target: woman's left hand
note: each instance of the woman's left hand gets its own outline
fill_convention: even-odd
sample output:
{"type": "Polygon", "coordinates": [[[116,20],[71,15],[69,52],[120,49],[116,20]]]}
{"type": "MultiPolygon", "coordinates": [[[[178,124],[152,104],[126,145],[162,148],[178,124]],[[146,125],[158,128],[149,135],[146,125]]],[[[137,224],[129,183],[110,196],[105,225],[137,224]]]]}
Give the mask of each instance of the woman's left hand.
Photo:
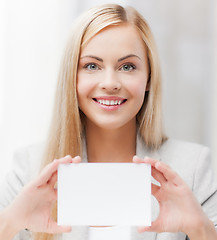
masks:
{"type": "Polygon", "coordinates": [[[201,206],[196,199],[193,194],[191,190],[178,174],[169,167],[169,166],[162,162],[149,158],[141,159],[134,155],[133,162],[138,163],[144,163],[151,164],[152,170],[152,176],[160,183],[160,187],[152,183],[152,193],[157,200],[159,204],[160,208],[160,212],[158,218],[154,221],[150,227],[139,227],[138,231],[141,232],[147,231],[154,232],[182,232],[186,233],[189,237],[192,236],[190,239],[196,239],[195,237],[202,233],[201,230],[207,226],[206,230],[211,228],[211,222],[202,210],[201,206]]]}

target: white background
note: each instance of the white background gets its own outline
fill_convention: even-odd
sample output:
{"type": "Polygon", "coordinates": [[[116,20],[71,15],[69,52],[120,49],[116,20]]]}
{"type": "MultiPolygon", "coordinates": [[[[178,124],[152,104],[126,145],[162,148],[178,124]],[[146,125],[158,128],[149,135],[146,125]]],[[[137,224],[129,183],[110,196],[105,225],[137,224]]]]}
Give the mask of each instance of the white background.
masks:
{"type": "MultiPolygon", "coordinates": [[[[50,120],[59,64],[72,21],[84,10],[92,6],[111,1],[71,0],[6,0],[1,0],[0,5],[0,115],[0,182],[11,168],[11,161],[13,153],[18,148],[42,141],[45,139],[50,120]]],[[[163,82],[163,100],[166,131],[170,137],[196,142],[209,146],[212,151],[214,168],[217,174],[217,80],[217,44],[217,5],[215,0],[193,0],[189,1],[157,0],[131,0],[126,1],[116,1],[116,3],[133,6],[140,11],[148,21],[153,31],[158,47],[162,64],[163,82]]]]}

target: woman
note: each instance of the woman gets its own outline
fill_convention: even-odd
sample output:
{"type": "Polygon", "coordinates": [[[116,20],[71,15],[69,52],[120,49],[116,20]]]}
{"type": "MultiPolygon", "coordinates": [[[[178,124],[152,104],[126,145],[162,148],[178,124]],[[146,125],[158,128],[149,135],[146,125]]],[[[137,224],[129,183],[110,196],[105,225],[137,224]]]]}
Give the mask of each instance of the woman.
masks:
{"type": "MultiPolygon", "coordinates": [[[[105,240],[108,232],[114,232],[112,239],[126,239],[126,229],[121,227],[107,228],[56,226],[56,194],[57,168],[60,163],[78,163],[82,161],[95,162],[121,162],[147,163],[152,165],[152,175],[161,185],[152,184],[152,193],[158,201],[160,208],[159,216],[153,222],[151,227],[130,228],[128,239],[156,239],[160,240],[169,239],[179,240],[183,239],[200,240],[207,239],[212,240],[217,239],[217,233],[215,229],[217,222],[217,188],[214,182],[209,160],[209,151],[203,146],[167,139],[163,132],[161,114],[161,84],[159,64],[156,50],[151,32],[147,24],[140,14],[132,8],[124,8],[118,5],[104,5],[92,9],[80,17],[75,25],[67,45],[59,76],[53,120],[45,153],[42,172],[33,180],[27,175],[17,174],[11,177],[18,181],[17,189],[11,188],[12,182],[5,186],[4,194],[1,195],[1,205],[5,207],[0,213],[0,239],[11,239],[19,232],[18,239],[52,239],[56,236],[63,239],[97,239],[97,232],[102,231],[105,240]]],[[[34,147],[19,155],[19,168],[25,166],[27,173],[34,172],[36,167],[32,162],[39,162],[41,149],[36,151],[34,147]]],[[[155,203],[154,211],[158,208],[155,203]]]]}

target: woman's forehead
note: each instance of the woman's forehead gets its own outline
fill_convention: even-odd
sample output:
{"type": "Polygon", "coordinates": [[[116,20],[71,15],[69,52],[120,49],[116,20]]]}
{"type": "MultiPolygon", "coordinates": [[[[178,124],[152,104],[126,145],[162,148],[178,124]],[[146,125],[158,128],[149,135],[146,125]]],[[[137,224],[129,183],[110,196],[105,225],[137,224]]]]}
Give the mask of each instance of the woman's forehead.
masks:
{"type": "Polygon", "coordinates": [[[114,25],[107,27],[106,28],[102,30],[90,39],[87,43],[81,50],[81,57],[85,55],[102,54],[102,55],[109,54],[115,54],[119,53],[121,55],[130,54],[134,54],[142,56],[144,56],[145,50],[144,42],[143,41],[139,32],[136,28],[136,27],[131,24],[121,24],[119,25],[114,25]]]}

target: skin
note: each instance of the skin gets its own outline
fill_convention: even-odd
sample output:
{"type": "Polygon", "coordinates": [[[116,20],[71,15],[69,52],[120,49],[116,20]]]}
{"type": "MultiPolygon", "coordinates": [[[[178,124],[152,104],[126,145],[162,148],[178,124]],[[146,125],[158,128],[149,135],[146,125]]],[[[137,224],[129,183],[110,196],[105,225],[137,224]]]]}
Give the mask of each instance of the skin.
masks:
{"type": "Polygon", "coordinates": [[[130,25],[124,24],[120,26],[109,26],[91,39],[81,52],[78,71],[77,88],[79,106],[86,117],[85,130],[86,128],[86,137],[88,145],[88,162],[132,162],[132,158],[135,154],[136,146],[135,147],[136,133],[136,115],[142,106],[147,86],[149,71],[147,56],[144,44],[135,28],[130,25]],[[92,99],[101,98],[106,99],[109,97],[115,98],[120,97],[127,100],[115,110],[104,109],[92,99]]]}
{"type": "MultiPolygon", "coordinates": [[[[108,27],[95,36],[90,41],[82,51],[78,70],[77,89],[80,108],[86,116],[86,127],[87,153],[89,162],[132,162],[140,164],[146,163],[151,165],[152,169],[152,176],[160,183],[160,187],[152,184],[152,193],[159,202],[160,209],[160,213],[157,219],[153,222],[151,227],[147,227],[139,226],[138,232],[150,231],[157,232],[183,232],[187,234],[191,240],[213,240],[217,239],[217,233],[212,223],[205,214],[189,188],[177,173],[164,163],[150,158],[139,159],[136,155],[136,115],[141,107],[145,94],[148,89],[148,75],[149,71],[147,63],[146,51],[138,33],[131,25],[124,24],[119,26],[108,27]],[[102,97],[120,97],[128,100],[123,104],[117,107],[112,110],[108,107],[103,107],[92,99],[102,97]],[[133,64],[137,68],[131,68],[133,64]]],[[[80,156],[73,158],[67,156],[48,164],[37,178],[25,186],[15,199],[12,204],[0,213],[0,239],[10,240],[19,231],[26,228],[34,232],[42,232],[55,233],[68,232],[72,229],[66,226],[57,226],[57,224],[52,218],[50,213],[53,205],[57,197],[55,186],[57,178],[57,171],[59,164],[74,163],[82,162],[80,156]]]]}

